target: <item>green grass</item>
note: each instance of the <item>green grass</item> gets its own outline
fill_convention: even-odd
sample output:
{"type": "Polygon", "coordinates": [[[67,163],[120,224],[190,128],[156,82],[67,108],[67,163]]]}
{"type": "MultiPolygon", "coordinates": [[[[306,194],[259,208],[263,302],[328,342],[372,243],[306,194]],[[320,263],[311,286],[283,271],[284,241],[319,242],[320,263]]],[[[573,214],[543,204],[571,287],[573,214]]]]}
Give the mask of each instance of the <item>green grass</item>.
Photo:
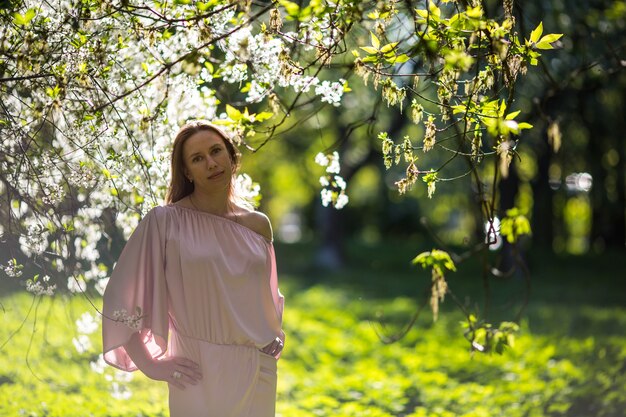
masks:
{"type": "MultiPolygon", "coordinates": [[[[465,416],[577,416],[624,417],[626,408],[626,285],[619,280],[623,272],[620,253],[603,257],[545,259],[538,255],[529,256],[533,271],[533,292],[515,348],[498,357],[470,353],[459,324],[463,316],[446,300],[441,318],[435,324],[427,310],[405,338],[394,344],[382,344],[375,331],[383,321],[388,332],[398,331],[414,312],[427,281],[427,275],[406,263],[414,254],[409,247],[395,246],[391,249],[354,245],[349,249],[350,268],[330,273],[309,268],[310,250],[302,247],[280,247],[277,251],[281,265],[281,287],[286,297],[285,329],[288,336],[284,357],[280,360],[277,415],[287,417],[352,416],[465,416]]],[[[21,330],[2,348],[0,358],[0,416],[167,416],[167,388],[136,373],[132,381],[125,383],[132,392],[131,399],[116,399],[110,396],[112,368],[103,375],[91,371],[89,361],[96,359],[100,345],[99,331],[92,335],[93,350],[79,355],[70,340],[76,336],[75,320],[91,307],[83,298],[58,296],[36,303],[21,330]]],[[[4,342],[26,316],[33,300],[28,294],[18,292],[0,299],[5,312],[1,312],[0,343],[4,342]]],[[[494,300],[492,308],[495,316],[505,317],[519,302],[522,283],[515,279],[493,285],[494,300]]],[[[481,299],[479,265],[468,265],[448,279],[460,298],[481,299]]]]}

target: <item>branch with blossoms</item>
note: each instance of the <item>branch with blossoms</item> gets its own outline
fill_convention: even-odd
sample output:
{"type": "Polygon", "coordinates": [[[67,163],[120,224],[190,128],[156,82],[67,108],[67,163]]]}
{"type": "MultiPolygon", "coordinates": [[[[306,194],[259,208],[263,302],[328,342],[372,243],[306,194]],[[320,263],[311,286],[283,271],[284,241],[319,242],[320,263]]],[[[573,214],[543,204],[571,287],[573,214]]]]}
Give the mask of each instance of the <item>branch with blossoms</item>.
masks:
{"type": "Polygon", "coordinates": [[[349,202],[349,198],[346,193],[346,181],[340,175],[340,158],[338,152],[334,151],[332,154],[326,155],[322,153],[318,153],[315,158],[315,162],[319,165],[325,168],[325,175],[321,176],[319,180],[321,186],[323,187],[321,191],[321,202],[324,207],[331,205],[337,209],[341,209],[349,202]]]}

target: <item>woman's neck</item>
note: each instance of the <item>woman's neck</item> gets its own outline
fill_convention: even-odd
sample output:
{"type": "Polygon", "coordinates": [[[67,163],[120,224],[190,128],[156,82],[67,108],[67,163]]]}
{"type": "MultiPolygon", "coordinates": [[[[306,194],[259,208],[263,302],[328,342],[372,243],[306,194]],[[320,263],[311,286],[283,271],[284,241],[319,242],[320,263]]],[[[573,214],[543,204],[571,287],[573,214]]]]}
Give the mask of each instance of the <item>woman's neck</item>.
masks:
{"type": "Polygon", "coordinates": [[[221,216],[228,216],[232,211],[231,203],[229,205],[228,192],[207,193],[196,189],[193,193],[188,196],[191,205],[197,210],[202,211],[221,216]]]}

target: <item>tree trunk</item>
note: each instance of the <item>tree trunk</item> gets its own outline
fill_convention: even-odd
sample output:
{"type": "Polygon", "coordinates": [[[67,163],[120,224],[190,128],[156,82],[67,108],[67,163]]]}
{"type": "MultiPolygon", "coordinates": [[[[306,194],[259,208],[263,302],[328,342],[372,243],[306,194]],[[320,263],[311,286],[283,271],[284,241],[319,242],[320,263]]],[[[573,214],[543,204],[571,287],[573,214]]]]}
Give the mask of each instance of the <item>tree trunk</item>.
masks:
{"type": "Polygon", "coordinates": [[[553,155],[552,149],[548,142],[547,131],[544,130],[542,137],[543,138],[541,148],[537,150],[537,159],[538,169],[536,177],[531,183],[533,194],[532,231],[533,245],[551,250],[554,237],[554,232],[553,223],[554,219],[553,208],[553,200],[554,192],[550,185],[549,170],[553,155]]]}
{"type": "MultiPolygon", "coordinates": [[[[510,164],[508,177],[501,179],[498,185],[499,199],[499,216],[501,220],[506,215],[506,211],[514,207],[515,207],[515,199],[519,190],[519,178],[516,166],[517,165],[515,159],[510,164]]],[[[498,268],[505,273],[512,270],[515,265],[515,261],[513,255],[513,246],[504,238],[500,254],[500,260],[498,268]]]]}

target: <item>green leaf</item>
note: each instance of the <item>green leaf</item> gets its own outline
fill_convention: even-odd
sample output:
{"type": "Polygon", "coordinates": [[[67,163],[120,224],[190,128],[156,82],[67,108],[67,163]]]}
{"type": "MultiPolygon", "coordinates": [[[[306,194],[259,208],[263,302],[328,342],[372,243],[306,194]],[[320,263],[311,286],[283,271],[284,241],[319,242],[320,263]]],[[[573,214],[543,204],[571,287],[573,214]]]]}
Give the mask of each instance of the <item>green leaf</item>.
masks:
{"type": "Polygon", "coordinates": [[[507,210],[506,217],[502,219],[500,230],[501,235],[504,236],[509,243],[515,243],[519,236],[531,234],[531,227],[528,219],[518,208],[514,208],[507,210]]]}
{"type": "Polygon", "coordinates": [[[60,88],[57,84],[54,88],[48,87],[46,89],[46,93],[50,98],[55,99],[59,97],[60,95],[60,88]]]}
{"type": "Polygon", "coordinates": [[[26,11],[23,15],[18,13],[14,13],[14,16],[13,23],[19,26],[24,26],[30,23],[32,19],[36,16],[36,12],[35,9],[31,8],[26,11]]]}
{"type": "Polygon", "coordinates": [[[508,120],[513,120],[521,111],[519,110],[508,114],[505,119],[508,120]]]}
{"type": "Polygon", "coordinates": [[[559,40],[563,35],[561,34],[548,34],[543,37],[536,43],[535,47],[538,49],[546,50],[553,49],[552,43],[553,43],[559,40]]]}
{"type": "Polygon", "coordinates": [[[407,62],[410,58],[409,56],[405,54],[401,54],[393,58],[392,63],[403,63],[407,62]]]}
{"type": "Polygon", "coordinates": [[[469,18],[475,19],[479,19],[483,17],[483,11],[482,7],[478,6],[478,7],[473,8],[469,6],[466,12],[466,13],[469,18]]]}
{"type": "Polygon", "coordinates": [[[278,3],[284,8],[288,15],[293,16],[291,17],[296,17],[299,15],[300,9],[299,5],[296,3],[291,1],[283,0],[279,0],[278,3]]]}
{"type": "Polygon", "coordinates": [[[429,11],[431,15],[431,17],[434,17],[434,20],[438,21],[441,15],[441,11],[434,3],[430,3],[429,6],[429,11]]]}
{"type": "Polygon", "coordinates": [[[424,19],[425,19],[428,17],[429,13],[427,10],[423,9],[415,9],[415,13],[424,19]]]}
{"type": "Polygon", "coordinates": [[[262,112],[257,114],[256,113],[255,119],[256,121],[261,122],[265,120],[269,119],[275,115],[271,112],[262,112]]]}
{"type": "Polygon", "coordinates": [[[529,40],[533,43],[537,43],[539,40],[543,32],[543,26],[541,21],[540,23],[531,33],[530,38],[529,40]]]}
{"type": "Polygon", "coordinates": [[[387,53],[391,51],[395,48],[398,43],[399,42],[395,42],[384,45],[380,50],[383,53],[387,53]]]}
{"type": "Polygon", "coordinates": [[[380,42],[379,40],[373,32],[370,32],[371,38],[371,42],[372,46],[378,50],[379,48],[380,50],[380,42]]]}
{"type": "Polygon", "coordinates": [[[434,249],[432,250],[423,252],[417,255],[412,261],[413,265],[421,265],[424,269],[429,268],[433,268],[441,275],[443,275],[445,270],[452,271],[456,271],[456,267],[449,254],[442,250],[434,249]]]}
{"type": "Polygon", "coordinates": [[[242,113],[238,110],[232,106],[226,104],[226,112],[229,118],[234,121],[240,121],[242,117],[242,113]]]}
{"type": "Polygon", "coordinates": [[[564,34],[550,34],[543,36],[539,41],[538,43],[545,43],[543,42],[552,43],[558,41],[563,35],[564,34]]]}
{"type": "Polygon", "coordinates": [[[373,55],[377,54],[380,51],[377,49],[373,47],[367,46],[365,47],[360,47],[360,48],[368,53],[368,54],[373,55]]]}
{"type": "Polygon", "coordinates": [[[535,43],[535,48],[538,49],[543,50],[547,50],[554,49],[554,47],[549,43],[540,42],[536,44],[535,43]]]}
{"type": "Polygon", "coordinates": [[[209,4],[205,2],[198,2],[197,1],[196,6],[201,12],[205,12],[206,11],[210,8],[210,4],[209,4]]]}

